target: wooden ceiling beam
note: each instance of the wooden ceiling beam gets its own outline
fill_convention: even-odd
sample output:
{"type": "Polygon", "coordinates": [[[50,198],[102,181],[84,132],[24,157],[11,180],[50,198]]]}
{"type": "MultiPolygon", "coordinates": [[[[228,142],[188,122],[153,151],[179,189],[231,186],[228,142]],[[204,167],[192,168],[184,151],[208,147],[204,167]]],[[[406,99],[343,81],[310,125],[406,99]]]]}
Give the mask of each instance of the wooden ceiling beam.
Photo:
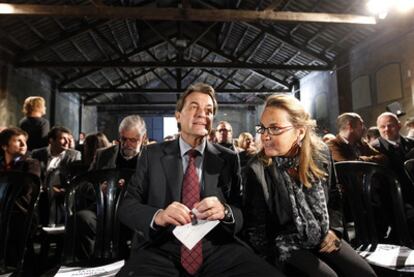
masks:
{"type": "Polygon", "coordinates": [[[367,16],[350,14],[328,13],[291,12],[267,10],[260,11],[250,10],[219,9],[213,10],[209,9],[175,8],[124,7],[115,6],[87,5],[78,6],[70,5],[47,5],[25,4],[5,4],[0,4],[0,15],[9,16],[21,15],[30,16],[74,17],[109,18],[133,18],[143,20],[185,21],[226,22],[235,22],[239,21],[246,22],[259,22],[263,21],[274,22],[308,22],[331,23],[360,24],[376,24],[376,18],[372,16],[367,16]]]}
{"type": "Polygon", "coordinates": [[[270,70],[317,71],[323,71],[332,70],[332,67],[323,65],[298,65],[276,64],[249,63],[243,62],[185,62],[187,61],[179,62],[180,61],[172,62],[134,61],[101,61],[103,62],[95,61],[55,61],[51,62],[41,61],[29,61],[27,62],[20,62],[13,64],[18,68],[82,68],[86,69],[97,68],[137,68],[205,68],[209,69],[214,68],[242,69],[257,70],[263,69],[264,70],[270,70]]]}
{"type": "MultiPolygon", "coordinates": [[[[166,88],[136,88],[128,89],[96,88],[79,88],[75,87],[73,88],[62,88],[58,91],[61,93],[70,93],[87,94],[91,93],[114,94],[122,93],[129,94],[141,94],[145,93],[152,94],[161,94],[182,93],[184,89],[170,88],[172,89],[166,88]]],[[[256,93],[265,94],[280,93],[285,93],[290,92],[290,90],[276,89],[278,90],[268,89],[233,89],[226,89],[217,89],[216,93],[229,94],[233,93],[240,94],[247,94],[256,93]]]]}
{"type": "MultiPolygon", "coordinates": [[[[66,31],[61,33],[57,38],[53,40],[47,41],[33,48],[19,52],[16,56],[21,60],[27,59],[33,57],[36,53],[45,49],[47,49],[60,43],[65,42],[70,39],[90,31],[91,29],[100,27],[101,26],[110,22],[110,20],[103,20],[105,21],[100,20],[100,21],[89,24],[83,24],[79,29],[72,31],[66,31]]],[[[1,9],[1,5],[3,5],[4,4],[0,4],[0,11],[1,9]]]]}

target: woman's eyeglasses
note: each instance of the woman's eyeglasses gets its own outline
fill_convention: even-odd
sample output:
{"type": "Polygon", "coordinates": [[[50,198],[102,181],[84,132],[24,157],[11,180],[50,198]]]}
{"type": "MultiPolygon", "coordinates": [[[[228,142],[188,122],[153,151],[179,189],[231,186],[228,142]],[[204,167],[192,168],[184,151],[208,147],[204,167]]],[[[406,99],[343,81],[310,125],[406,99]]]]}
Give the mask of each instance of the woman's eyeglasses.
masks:
{"type": "Polygon", "coordinates": [[[262,126],[264,125],[256,125],[255,128],[256,133],[260,134],[264,134],[266,131],[271,135],[279,135],[283,133],[288,130],[292,129],[293,127],[292,125],[281,127],[274,126],[266,127],[262,126]]]}

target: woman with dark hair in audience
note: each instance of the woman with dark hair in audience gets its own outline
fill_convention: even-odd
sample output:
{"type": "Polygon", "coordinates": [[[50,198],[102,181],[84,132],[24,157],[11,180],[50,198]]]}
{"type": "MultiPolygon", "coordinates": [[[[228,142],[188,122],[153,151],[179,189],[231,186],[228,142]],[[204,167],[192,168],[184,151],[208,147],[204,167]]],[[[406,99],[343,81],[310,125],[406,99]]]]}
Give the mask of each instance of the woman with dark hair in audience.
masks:
{"type": "Polygon", "coordinates": [[[96,132],[98,133],[88,134],[85,138],[83,145],[82,160],[73,162],[70,169],[71,173],[71,179],[77,176],[87,172],[90,167],[98,149],[108,147],[112,145],[107,138],[105,134],[101,132],[96,132]]]}
{"type": "Polygon", "coordinates": [[[27,132],[28,136],[27,146],[29,151],[39,148],[47,146],[48,144],[47,136],[50,128],[49,121],[41,116],[46,115],[46,107],[44,98],[39,96],[33,96],[25,99],[23,106],[23,112],[26,116],[20,121],[19,125],[21,129],[27,132]]]}
{"type": "Polygon", "coordinates": [[[287,274],[304,274],[308,276],[375,276],[375,272],[346,242],[341,239],[339,230],[342,226],[340,193],[335,182],[333,165],[327,148],[314,132],[315,124],[298,100],[292,96],[274,95],[267,99],[260,124],[255,131],[260,134],[262,147],[257,155],[249,162],[244,171],[245,188],[244,201],[245,233],[246,239],[258,253],[272,263],[282,266],[287,274]]]}
{"type": "MultiPolygon", "coordinates": [[[[39,162],[26,156],[27,150],[26,142],[28,137],[27,133],[19,128],[11,127],[12,128],[7,128],[0,132],[0,145],[1,149],[0,162],[0,172],[18,171],[30,173],[40,178],[40,166],[39,162]]],[[[8,243],[16,247],[8,247],[6,255],[6,264],[13,266],[17,265],[18,259],[23,254],[18,252],[22,249],[22,243],[25,243],[24,234],[25,224],[28,213],[28,206],[32,199],[32,187],[29,186],[24,188],[21,194],[17,199],[13,208],[9,229],[9,236],[8,243]]],[[[34,253],[31,241],[27,244],[29,252],[26,254],[31,256],[26,260],[28,261],[33,260],[34,253]]],[[[36,217],[32,217],[32,223],[31,234],[34,234],[37,223],[36,217]]]]}
{"type": "Polygon", "coordinates": [[[102,148],[108,147],[112,145],[109,141],[105,134],[101,132],[96,133],[87,135],[84,141],[84,149],[82,159],[84,164],[89,165],[92,163],[96,154],[96,150],[102,148]]]}

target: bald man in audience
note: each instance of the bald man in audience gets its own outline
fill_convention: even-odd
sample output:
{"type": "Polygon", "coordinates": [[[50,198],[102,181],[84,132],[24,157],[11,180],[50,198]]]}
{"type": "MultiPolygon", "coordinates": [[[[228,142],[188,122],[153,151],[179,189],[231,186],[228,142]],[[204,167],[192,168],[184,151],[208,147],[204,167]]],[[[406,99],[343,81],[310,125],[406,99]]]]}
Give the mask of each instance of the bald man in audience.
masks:
{"type": "Polygon", "coordinates": [[[390,112],[384,112],[377,117],[377,126],[380,132],[380,136],[374,145],[374,147],[389,159],[390,168],[396,173],[401,183],[404,200],[414,206],[414,188],[404,170],[404,162],[411,156],[410,152],[414,147],[414,140],[400,135],[401,124],[397,116],[390,112]]]}
{"type": "Polygon", "coordinates": [[[235,151],[235,149],[233,143],[233,132],[232,127],[230,123],[226,121],[220,121],[217,126],[216,129],[216,143],[234,151],[235,151]]]}
{"type": "Polygon", "coordinates": [[[334,161],[345,161],[356,160],[380,163],[384,164],[386,161],[386,157],[367,143],[363,138],[365,130],[364,122],[360,115],[351,112],[347,113],[343,113],[337,117],[337,127],[339,132],[336,137],[326,142],[332,154],[334,161]]]}

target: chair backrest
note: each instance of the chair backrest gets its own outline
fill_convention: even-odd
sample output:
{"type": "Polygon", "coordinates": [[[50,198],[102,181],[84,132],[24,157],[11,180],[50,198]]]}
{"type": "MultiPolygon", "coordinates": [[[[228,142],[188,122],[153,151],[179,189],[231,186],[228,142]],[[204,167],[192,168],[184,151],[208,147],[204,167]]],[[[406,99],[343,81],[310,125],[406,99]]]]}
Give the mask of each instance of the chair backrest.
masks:
{"type": "MultiPolygon", "coordinates": [[[[66,224],[76,222],[73,218],[77,216],[77,212],[85,208],[96,212],[97,223],[96,228],[96,236],[94,248],[93,257],[96,261],[100,259],[105,260],[116,259],[119,255],[119,234],[120,224],[118,218],[118,206],[124,192],[124,189],[135,170],[126,169],[107,169],[103,170],[92,171],[75,178],[70,185],[66,192],[65,207],[66,205],[66,224]]],[[[73,240],[74,236],[77,231],[76,224],[67,229],[67,237],[65,237],[64,263],[69,263],[74,261],[74,249],[73,240]]]]}
{"type": "Polygon", "coordinates": [[[18,171],[11,171],[7,172],[0,172],[0,273],[10,271],[8,262],[9,258],[7,256],[10,251],[18,253],[17,260],[17,264],[13,265],[13,271],[20,272],[22,269],[26,247],[26,243],[30,234],[34,207],[39,195],[40,187],[40,178],[32,174],[18,171]],[[11,236],[17,233],[19,234],[19,242],[14,246],[15,240],[10,240],[11,236]],[[21,220],[20,224],[16,224],[15,220],[21,220]],[[15,231],[14,228],[18,225],[20,229],[15,231]]]}
{"type": "Polygon", "coordinates": [[[391,170],[387,169],[382,166],[375,163],[359,161],[345,161],[335,163],[338,179],[344,190],[344,196],[350,209],[355,225],[355,234],[356,246],[363,246],[365,249],[369,244],[375,248],[379,241],[379,239],[376,228],[372,194],[372,184],[379,181],[383,185],[387,186],[386,190],[391,196],[391,203],[397,243],[403,245],[411,247],[412,241],[409,234],[400,184],[396,176],[391,170]]]}
{"type": "Polygon", "coordinates": [[[410,159],[406,161],[405,161],[404,165],[404,169],[408,177],[413,185],[414,185],[414,159],[410,159]]]}

